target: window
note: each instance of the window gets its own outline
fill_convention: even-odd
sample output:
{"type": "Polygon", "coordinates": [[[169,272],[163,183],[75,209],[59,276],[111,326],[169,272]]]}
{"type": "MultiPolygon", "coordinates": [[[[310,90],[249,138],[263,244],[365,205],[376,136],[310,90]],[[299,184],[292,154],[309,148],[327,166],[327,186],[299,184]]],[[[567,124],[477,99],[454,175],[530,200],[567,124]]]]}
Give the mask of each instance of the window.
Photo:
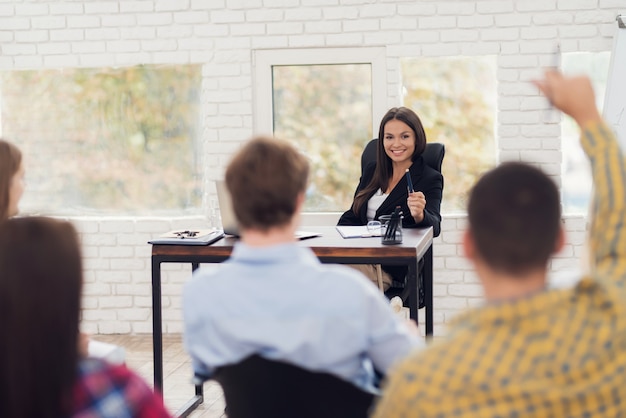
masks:
{"type": "Polygon", "coordinates": [[[409,107],[417,113],[424,125],[428,142],[441,142],[447,147],[442,169],[444,177],[444,194],[442,204],[442,212],[465,212],[468,192],[481,173],[495,165],[495,117],[497,108],[496,71],[496,62],[494,57],[477,57],[443,58],[402,58],[401,69],[404,98],[404,106],[409,107]]]}
{"type": "Polygon", "coordinates": [[[196,148],[199,119],[200,66],[186,65],[182,66],[141,66],[117,69],[77,69],[0,72],[1,136],[19,145],[25,156],[27,187],[21,207],[23,211],[67,214],[104,213],[144,214],[159,211],[194,211],[199,209],[201,196],[196,148]]]}
{"type": "MultiPolygon", "coordinates": [[[[563,160],[562,169],[562,199],[564,212],[575,213],[587,213],[591,195],[592,181],[589,162],[580,145],[579,138],[580,134],[579,129],[572,119],[564,116],[561,120],[562,142],[562,156],[563,160]]],[[[591,79],[595,90],[597,106],[602,111],[606,87],[610,58],[610,52],[589,53],[585,52],[565,53],[562,57],[562,68],[564,73],[571,74],[587,74],[591,79]]]]}
{"type": "Polygon", "coordinates": [[[304,210],[310,212],[340,212],[349,209],[360,175],[360,157],[366,143],[374,137],[379,119],[385,112],[386,97],[377,97],[385,92],[384,49],[372,48],[355,49],[267,50],[255,51],[256,69],[255,91],[257,97],[255,115],[256,132],[267,132],[294,144],[308,157],[311,164],[311,173],[304,210]]]}

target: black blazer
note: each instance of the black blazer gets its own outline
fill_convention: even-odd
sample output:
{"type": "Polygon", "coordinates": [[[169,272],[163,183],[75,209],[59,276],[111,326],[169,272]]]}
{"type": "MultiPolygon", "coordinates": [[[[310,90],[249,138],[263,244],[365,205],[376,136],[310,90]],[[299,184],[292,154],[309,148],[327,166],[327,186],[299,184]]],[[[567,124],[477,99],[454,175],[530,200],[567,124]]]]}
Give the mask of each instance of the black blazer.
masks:
{"type": "MultiPolygon", "coordinates": [[[[408,190],[406,179],[404,175],[376,212],[375,219],[382,215],[392,214],[396,206],[400,206],[404,214],[403,223],[403,228],[425,227],[432,226],[435,238],[440,234],[440,226],[441,220],[440,209],[443,187],[443,175],[426,164],[420,155],[413,163],[409,170],[415,191],[420,191],[425,195],[426,205],[422,222],[416,223],[407,206],[408,190]]],[[[358,215],[351,209],[345,212],[338,221],[338,225],[367,225],[367,203],[360,208],[358,215]]],[[[372,179],[375,169],[376,163],[372,162],[366,166],[354,196],[366,187],[372,179]]],[[[373,192],[368,199],[374,194],[373,192]]]]}

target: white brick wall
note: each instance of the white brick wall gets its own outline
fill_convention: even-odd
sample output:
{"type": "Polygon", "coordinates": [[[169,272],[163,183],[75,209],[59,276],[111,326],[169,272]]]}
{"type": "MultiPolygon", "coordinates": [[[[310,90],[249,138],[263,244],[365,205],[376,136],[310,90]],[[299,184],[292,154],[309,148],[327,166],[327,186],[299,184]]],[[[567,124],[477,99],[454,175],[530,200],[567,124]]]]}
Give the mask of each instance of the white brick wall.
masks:
{"type": "MultiPolygon", "coordinates": [[[[551,64],[551,53],[558,42],[563,52],[611,50],[616,14],[626,12],[625,0],[516,0],[415,2],[399,0],[178,0],[66,1],[0,3],[0,71],[73,66],[129,65],[155,63],[203,63],[203,138],[208,152],[205,184],[219,176],[229,156],[252,132],[252,48],[387,46],[388,107],[399,105],[398,58],[404,56],[428,56],[497,54],[499,161],[524,159],[534,161],[559,180],[561,160],[558,115],[545,117],[546,103],[527,81],[539,74],[541,66],[551,64]]],[[[150,248],[145,242],[157,234],[174,228],[201,225],[204,219],[72,218],[82,235],[85,259],[85,288],[83,326],[90,333],[142,333],[151,331],[150,248]]],[[[482,303],[482,293],[476,277],[462,256],[459,236],[466,222],[463,216],[444,216],[442,236],[435,240],[435,333],[444,333],[444,324],[460,311],[482,303]]],[[[181,332],[180,291],[189,274],[190,266],[164,265],[163,284],[164,332],[181,332]]],[[[551,265],[554,272],[577,270],[583,247],[586,221],[581,217],[566,217],[568,244],[551,265]]]]}

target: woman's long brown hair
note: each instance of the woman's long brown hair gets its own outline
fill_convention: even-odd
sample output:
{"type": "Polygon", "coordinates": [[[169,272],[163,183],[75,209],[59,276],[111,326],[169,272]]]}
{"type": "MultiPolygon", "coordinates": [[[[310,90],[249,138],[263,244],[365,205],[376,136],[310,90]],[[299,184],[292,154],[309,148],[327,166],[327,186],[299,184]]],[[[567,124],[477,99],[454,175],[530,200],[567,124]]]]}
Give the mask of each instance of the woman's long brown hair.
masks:
{"type": "Polygon", "coordinates": [[[391,120],[396,119],[405,123],[412,129],[415,135],[415,148],[411,158],[413,162],[424,152],[426,145],[426,135],[420,119],[412,110],[405,107],[397,107],[389,110],[382,119],[379,127],[377,151],[376,166],[374,174],[370,183],[355,196],[353,206],[354,213],[358,214],[361,208],[375,191],[379,189],[386,190],[393,173],[392,161],[385,152],[384,145],[384,126],[391,120]]]}
{"type": "Polygon", "coordinates": [[[67,416],[70,409],[72,388],[76,378],[78,361],[78,336],[80,301],[82,285],[82,264],[77,233],[71,224],[42,217],[8,219],[0,225],[0,417],[23,418],[57,418],[67,416]]]}
{"type": "Polygon", "coordinates": [[[10,188],[13,177],[19,169],[22,159],[21,151],[14,145],[4,140],[0,139],[0,222],[5,220],[8,218],[9,202],[9,196],[10,188]]]}

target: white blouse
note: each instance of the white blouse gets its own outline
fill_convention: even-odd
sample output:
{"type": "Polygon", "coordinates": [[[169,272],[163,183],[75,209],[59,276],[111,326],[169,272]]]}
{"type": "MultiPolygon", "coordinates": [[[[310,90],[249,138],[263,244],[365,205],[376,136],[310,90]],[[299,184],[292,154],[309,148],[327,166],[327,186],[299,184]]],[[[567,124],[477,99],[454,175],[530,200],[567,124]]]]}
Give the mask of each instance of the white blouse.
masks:
{"type": "Polygon", "coordinates": [[[367,220],[370,221],[374,219],[376,212],[389,195],[381,191],[380,187],[370,199],[369,198],[367,209],[367,220]]]}

